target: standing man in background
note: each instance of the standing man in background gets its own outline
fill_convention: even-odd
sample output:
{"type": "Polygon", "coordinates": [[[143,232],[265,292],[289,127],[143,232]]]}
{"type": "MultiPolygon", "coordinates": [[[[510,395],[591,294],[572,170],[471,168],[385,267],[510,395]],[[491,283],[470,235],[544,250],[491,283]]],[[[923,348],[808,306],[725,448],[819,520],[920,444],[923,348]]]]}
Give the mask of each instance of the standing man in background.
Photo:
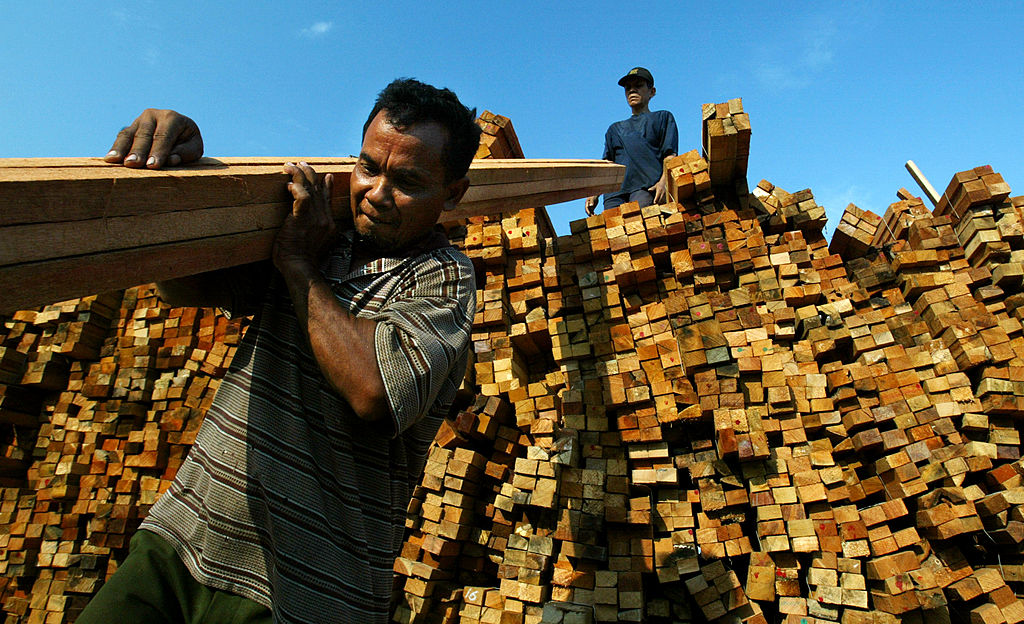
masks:
{"type": "MultiPolygon", "coordinates": [[[[663,169],[663,161],[678,152],[678,134],[673,115],[668,111],[650,111],[649,103],[656,93],[653,76],[645,67],[635,67],[619,80],[618,84],[624,88],[626,99],[632,111],[632,117],[612,124],[606,132],[603,159],[626,166],[626,171],[622,186],[618,192],[605,194],[604,209],[615,207],[626,202],[638,202],[641,207],[663,203],[666,197],[666,180],[663,169]]],[[[588,215],[594,215],[599,197],[595,195],[587,198],[585,208],[588,215]]]]}

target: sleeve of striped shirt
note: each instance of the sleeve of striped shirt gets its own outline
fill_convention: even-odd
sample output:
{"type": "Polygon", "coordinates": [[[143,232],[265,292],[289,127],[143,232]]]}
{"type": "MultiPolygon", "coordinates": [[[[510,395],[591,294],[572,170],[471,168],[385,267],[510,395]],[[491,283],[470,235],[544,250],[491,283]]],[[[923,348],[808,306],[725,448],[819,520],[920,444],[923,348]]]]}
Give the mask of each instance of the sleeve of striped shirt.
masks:
{"type": "Polygon", "coordinates": [[[437,405],[450,402],[461,381],[464,370],[475,303],[475,280],[472,265],[465,256],[450,249],[428,254],[423,261],[416,263],[378,316],[375,337],[378,364],[383,378],[394,423],[394,434],[398,435],[437,405]]]}

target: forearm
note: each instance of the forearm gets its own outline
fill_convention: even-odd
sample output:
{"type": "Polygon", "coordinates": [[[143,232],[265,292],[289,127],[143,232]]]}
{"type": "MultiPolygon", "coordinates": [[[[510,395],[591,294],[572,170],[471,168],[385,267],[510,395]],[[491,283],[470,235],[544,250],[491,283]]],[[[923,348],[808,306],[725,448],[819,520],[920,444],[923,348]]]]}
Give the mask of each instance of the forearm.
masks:
{"type": "Polygon", "coordinates": [[[662,158],[662,173],[655,185],[648,190],[654,192],[654,202],[658,204],[664,203],[667,199],[668,177],[667,161],[675,155],[671,153],[662,158]]]}
{"type": "Polygon", "coordinates": [[[662,174],[660,179],[660,183],[664,184],[668,181],[669,170],[667,165],[669,160],[673,159],[677,155],[673,152],[670,152],[662,158],[662,174]]]}
{"type": "Polygon", "coordinates": [[[368,421],[385,420],[390,414],[383,380],[377,363],[375,341],[376,322],[354,316],[339,304],[329,285],[314,267],[306,263],[295,263],[282,270],[300,325],[306,333],[313,354],[323,375],[337,393],[348,402],[358,417],[368,421]]]}

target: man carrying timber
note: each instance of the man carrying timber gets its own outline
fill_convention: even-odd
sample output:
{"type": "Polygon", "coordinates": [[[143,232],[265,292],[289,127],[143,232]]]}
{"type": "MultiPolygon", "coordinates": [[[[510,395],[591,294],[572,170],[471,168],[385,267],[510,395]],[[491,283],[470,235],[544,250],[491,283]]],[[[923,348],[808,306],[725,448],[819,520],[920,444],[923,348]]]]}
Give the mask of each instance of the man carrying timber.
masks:
{"type": "MultiPolygon", "coordinates": [[[[626,166],[625,178],[619,191],[604,195],[604,209],[615,207],[627,202],[638,202],[641,207],[664,203],[666,196],[666,180],[663,164],[664,160],[676,154],[678,150],[678,134],[673,115],[668,111],[650,111],[649,103],[656,93],[653,76],[645,67],[635,67],[619,80],[618,84],[624,88],[627,102],[632,112],[632,117],[612,124],[606,132],[603,159],[626,166]]],[[[585,209],[588,215],[593,215],[599,199],[597,195],[586,198],[585,209]]]]}
{"type": "MultiPolygon", "coordinates": [[[[382,91],[364,127],[362,149],[350,179],[351,223],[336,232],[328,207],[334,176],[320,179],[306,163],[285,165],[294,204],[275,240],[272,272],[252,265],[159,284],[160,293],[173,305],[219,306],[245,313],[257,290],[258,309],[190,452],[169,490],[158,500],[132,540],[130,556],[84,611],[78,622],[388,622],[395,560],[403,541],[405,509],[424,466],[427,450],[465,372],[475,297],[474,267],[433,228],[442,210],[453,209],[470,185],[466,174],[480,138],[474,115],[451,92],[410,80],[396,80],[382,91]]],[[[120,135],[107,160],[154,168],[199,157],[193,143],[199,134],[192,121],[169,111],[148,111],[120,135]]]]}

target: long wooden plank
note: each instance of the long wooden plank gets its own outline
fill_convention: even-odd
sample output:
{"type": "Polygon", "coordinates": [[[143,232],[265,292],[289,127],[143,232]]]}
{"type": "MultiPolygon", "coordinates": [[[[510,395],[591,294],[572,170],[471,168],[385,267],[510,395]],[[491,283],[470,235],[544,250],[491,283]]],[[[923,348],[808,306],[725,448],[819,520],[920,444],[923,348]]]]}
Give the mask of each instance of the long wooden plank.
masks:
{"type": "MultiPolygon", "coordinates": [[[[196,192],[195,170],[186,179],[175,174],[170,182],[152,172],[138,172],[149,179],[147,187],[123,168],[98,167],[83,176],[80,169],[69,175],[67,168],[50,170],[45,174],[22,168],[34,174],[36,182],[11,174],[12,167],[0,168],[0,188],[47,186],[55,201],[48,201],[46,206],[24,206],[25,201],[11,199],[0,213],[4,226],[0,232],[6,244],[0,252],[0,265],[42,259],[56,255],[72,255],[251,230],[276,227],[290,199],[284,188],[285,176],[279,172],[279,165],[267,168],[260,164],[247,165],[244,172],[209,179],[204,175],[200,189],[196,192]],[[97,172],[115,176],[106,193],[88,194],[95,189],[81,183],[81,179],[96,181],[97,172]],[[60,222],[73,222],[74,229],[53,227],[60,222]],[[77,198],[73,203],[58,196],[60,191],[77,198]]],[[[566,197],[566,190],[618,184],[621,172],[602,163],[596,171],[592,163],[536,161],[508,161],[494,163],[480,162],[471,173],[475,182],[460,205],[461,215],[492,213],[496,205],[506,211],[525,206],[514,198],[529,197],[530,201],[543,200],[544,192],[566,197]]],[[[348,211],[344,184],[339,184],[333,204],[340,214],[348,211]]]]}
{"type": "Polygon", "coordinates": [[[77,256],[234,234],[260,230],[277,229],[288,207],[280,203],[273,203],[186,210],[156,215],[137,215],[91,219],[75,221],[73,227],[57,227],[51,223],[39,223],[13,226],[3,229],[5,243],[0,248],[0,266],[53,259],[57,248],[60,257],[77,256]]]}
{"type": "Polygon", "coordinates": [[[126,288],[126,284],[136,285],[258,261],[270,257],[275,230],[266,230],[116,251],[109,253],[72,257],[0,267],[0,314],[88,295],[126,288]]]}
{"type": "MultiPolygon", "coordinates": [[[[0,159],[0,313],[130,286],[268,258],[272,239],[291,203],[281,166],[288,158],[204,159],[194,166],[163,171],[131,170],[94,159],[0,159]]],[[[443,220],[509,212],[616,190],[622,182],[623,168],[602,160],[475,160],[470,172],[472,186],[455,212],[444,215],[443,220]]],[[[347,181],[355,159],[304,158],[320,172],[340,176],[331,206],[338,214],[348,211],[347,181]]]]}
{"type": "MultiPolygon", "coordinates": [[[[95,253],[0,266],[0,313],[8,312],[135,285],[257,261],[269,257],[272,243],[277,227],[178,240],[125,249],[113,249],[105,253],[95,253]]],[[[471,210],[459,208],[442,216],[443,221],[452,221],[477,215],[506,213],[544,204],[577,199],[581,191],[588,195],[605,192],[606,186],[597,186],[588,188],[494,200],[475,205],[471,210]]],[[[280,212],[280,206],[264,206],[268,214],[280,212]]]]}
{"type": "MultiPolygon", "coordinates": [[[[204,158],[197,165],[160,171],[134,170],[106,163],[99,159],[43,159],[44,166],[32,167],[25,164],[32,159],[0,159],[0,226],[29,223],[44,223],[191,210],[203,208],[289,201],[282,165],[287,159],[217,159],[204,158]]],[[[593,177],[622,175],[620,166],[603,161],[559,160],[474,160],[470,171],[471,187],[463,201],[468,205],[482,197],[489,199],[497,194],[511,197],[519,193],[517,188],[495,190],[489,187],[535,183],[545,180],[587,180],[593,177]]],[[[355,159],[306,159],[321,173],[332,173],[339,176],[333,206],[341,210],[347,196],[347,181],[355,159]]]]}
{"type": "Polygon", "coordinates": [[[490,200],[522,195],[530,195],[574,189],[581,185],[594,186],[614,185],[620,179],[614,171],[598,176],[553,178],[545,179],[526,180],[514,183],[516,192],[513,196],[508,193],[508,189],[511,183],[490,184],[471,186],[462,203],[464,208],[468,208],[472,204],[490,200]]]}
{"type": "MultiPolygon", "coordinates": [[[[206,208],[157,214],[99,218],[75,221],[73,227],[56,227],[51,222],[9,226],[3,230],[4,245],[0,247],[0,266],[53,259],[57,248],[61,257],[83,255],[262,230],[277,229],[288,207],[286,203],[270,203],[206,208]]],[[[511,198],[501,194],[506,185],[487,185],[474,201],[463,202],[453,213],[444,215],[444,221],[514,211],[524,208],[574,199],[581,190],[577,180],[567,179],[523,183],[519,187],[519,194],[511,198]]],[[[587,192],[597,192],[607,184],[617,184],[617,177],[612,176],[592,179],[587,192]]]]}
{"type": "MultiPolygon", "coordinates": [[[[605,182],[597,185],[586,187],[574,187],[570,189],[549,191],[528,195],[524,195],[507,198],[497,198],[467,205],[463,203],[450,213],[442,215],[441,220],[445,221],[469,218],[474,216],[498,214],[517,211],[521,209],[562,202],[598,194],[609,192],[609,183],[605,182]]],[[[621,186],[621,179],[610,189],[615,190],[621,186]]]]}
{"type": "MultiPolygon", "coordinates": [[[[90,219],[154,214],[213,207],[282,202],[287,202],[286,178],[280,163],[275,166],[264,165],[242,166],[209,166],[161,171],[133,170],[111,165],[91,167],[0,168],[0,226],[30,223],[56,223],[90,219]]],[[[320,165],[326,172],[342,174],[346,183],[352,164],[346,163],[333,166],[320,165]]]]}

